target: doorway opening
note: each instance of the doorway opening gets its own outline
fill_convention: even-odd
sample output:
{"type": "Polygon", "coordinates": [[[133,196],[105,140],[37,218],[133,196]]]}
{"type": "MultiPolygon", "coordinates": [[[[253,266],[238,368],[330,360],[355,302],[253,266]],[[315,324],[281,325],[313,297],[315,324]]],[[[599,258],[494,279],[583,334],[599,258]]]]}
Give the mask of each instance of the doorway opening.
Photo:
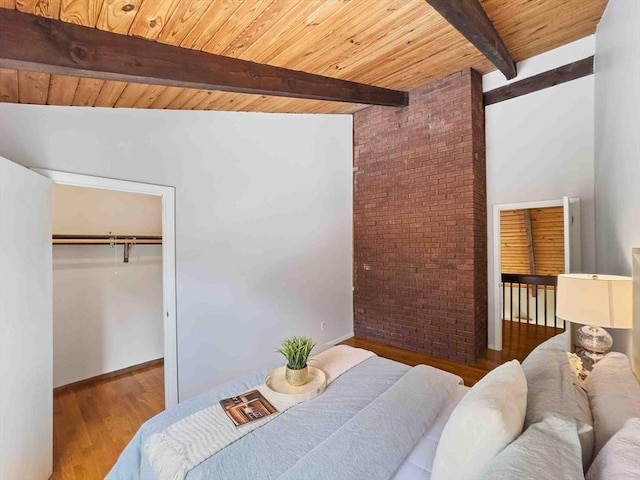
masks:
{"type": "Polygon", "coordinates": [[[507,350],[517,357],[565,329],[564,322],[555,316],[555,293],[558,274],[580,271],[580,232],[579,199],[562,198],[558,200],[494,206],[494,292],[491,317],[494,321],[493,338],[489,338],[489,344],[493,343],[497,350],[507,350]]]}
{"type": "MultiPolygon", "coordinates": [[[[158,320],[162,326],[162,341],[161,352],[164,359],[164,397],[165,409],[178,403],[177,351],[175,281],[175,191],[173,187],[162,186],[61,172],[41,169],[32,169],[51,179],[55,186],[79,187],[109,191],[113,193],[138,194],[155,197],[160,208],[161,230],[161,259],[155,259],[162,262],[160,267],[162,278],[161,284],[162,307],[158,310],[159,316],[158,320]]],[[[157,237],[157,235],[142,235],[136,232],[121,233],[112,231],[114,239],[110,243],[115,244],[112,250],[109,245],[103,247],[111,249],[113,257],[110,262],[124,262],[128,258],[134,259],[135,252],[142,253],[146,246],[137,244],[133,237],[157,237]],[[129,241],[121,242],[117,234],[129,241]]],[[[105,232],[98,237],[109,236],[109,232],[105,232]]]]}
{"type": "Polygon", "coordinates": [[[162,273],[162,231],[161,200],[159,196],[74,186],[53,184],[52,230],[53,234],[53,390],[74,385],[90,383],[146,368],[156,367],[161,370],[164,356],[163,336],[162,273]]]}

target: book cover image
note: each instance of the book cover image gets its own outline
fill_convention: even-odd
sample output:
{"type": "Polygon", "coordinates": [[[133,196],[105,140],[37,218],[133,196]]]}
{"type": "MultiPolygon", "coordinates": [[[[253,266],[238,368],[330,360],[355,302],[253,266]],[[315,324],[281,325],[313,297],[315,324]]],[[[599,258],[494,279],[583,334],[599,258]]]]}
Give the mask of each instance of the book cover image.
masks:
{"type": "Polygon", "coordinates": [[[265,417],[278,412],[265,398],[258,390],[252,390],[239,395],[221,400],[220,405],[236,427],[240,426],[265,417]]]}

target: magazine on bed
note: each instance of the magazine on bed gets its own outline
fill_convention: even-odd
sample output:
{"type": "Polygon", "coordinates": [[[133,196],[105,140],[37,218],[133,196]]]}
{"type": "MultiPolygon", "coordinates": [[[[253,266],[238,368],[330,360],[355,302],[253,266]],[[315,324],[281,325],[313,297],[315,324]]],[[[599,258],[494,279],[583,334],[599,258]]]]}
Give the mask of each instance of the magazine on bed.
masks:
{"type": "Polygon", "coordinates": [[[243,425],[268,416],[278,411],[270,404],[258,390],[252,390],[239,395],[224,399],[220,401],[220,405],[236,427],[243,425]]]}

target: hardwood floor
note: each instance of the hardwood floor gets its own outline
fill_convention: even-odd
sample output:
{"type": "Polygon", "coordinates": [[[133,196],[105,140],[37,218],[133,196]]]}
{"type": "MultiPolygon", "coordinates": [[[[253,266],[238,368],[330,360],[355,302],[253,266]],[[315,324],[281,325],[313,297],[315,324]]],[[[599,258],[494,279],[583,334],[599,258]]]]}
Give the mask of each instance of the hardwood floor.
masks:
{"type": "Polygon", "coordinates": [[[98,381],[92,384],[83,384],[73,387],[61,389],[54,394],[54,448],[53,455],[54,471],[49,480],[96,480],[103,479],[115,462],[123,449],[143,422],[164,409],[164,369],[161,363],[118,376],[98,381]]]}
{"type": "Polygon", "coordinates": [[[531,351],[537,346],[546,340],[565,331],[559,328],[539,326],[532,324],[507,321],[503,321],[503,350],[500,352],[490,351],[500,355],[502,362],[513,359],[517,359],[522,362],[531,351]]]}
{"type": "Polygon", "coordinates": [[[563,331],[562,330],[548,327],[505,321],[503,325],[503,351],[486,350],[478,361],[471,366],[422,353],[412,351],[375,341],[354,337],[341,343],[373,351],[379,356],[410,365],[425,364],[456,374],[463,378],[465,385],[472,386],[488,372],[500,364],[513,359],[523,360],[534,348],[545,340],[563,331]]]}
{"type": "MultiPolygon", "coordinates": [[[[81,385],[57,391],[54,396],[54,472],[49,480],[96,480],[103,479],[115,462],[123,449],[143,422],[164,409],[163,379],[163,366],[159,364],[94,383],[81,385]]],[[[524,324],[511,326],[511,322],[505,322],[503,334],[505,348],[502,352],[488,351],[473,365],[466,365],[360,338],[351,338],[342,343],[374,351],[380,356],[411,365],[423,363],[460,375],[468,386],[473,385],[489,371],[505,361],[515,358],[522,360],[537,345],[561,330],[524,324]]]]}

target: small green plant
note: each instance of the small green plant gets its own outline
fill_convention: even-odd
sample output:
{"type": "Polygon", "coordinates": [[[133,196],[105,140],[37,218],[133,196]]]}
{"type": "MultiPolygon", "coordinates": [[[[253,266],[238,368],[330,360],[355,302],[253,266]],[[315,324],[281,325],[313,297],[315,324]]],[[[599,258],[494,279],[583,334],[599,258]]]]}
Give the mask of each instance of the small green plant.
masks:
{"type": "Polygon", "coordinates": [[[305,368],[307,365],[308,358],[311,351],[315,346],[315,343],[309,337],[294,337],[288,338],[282,341],[281,347],[276,350],[287,358],[287,368],[294,370],[299,370],[305,368]]]}

